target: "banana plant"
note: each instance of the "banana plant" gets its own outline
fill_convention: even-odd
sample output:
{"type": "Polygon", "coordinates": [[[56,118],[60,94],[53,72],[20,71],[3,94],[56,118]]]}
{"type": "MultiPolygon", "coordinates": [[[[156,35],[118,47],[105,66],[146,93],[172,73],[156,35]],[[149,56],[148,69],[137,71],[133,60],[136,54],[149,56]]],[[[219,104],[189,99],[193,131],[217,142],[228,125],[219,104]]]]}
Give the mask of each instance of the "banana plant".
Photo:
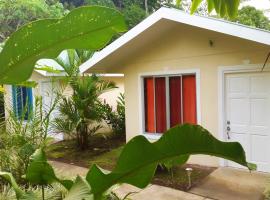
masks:
{"type": "Polygon", "coordinates": [[[63,49],[87,49],[91,51],[95,51],[104,47],[111,39],[115,35],[126,30],[126,26],[124,18],[120,12],[114,9],[97,6],[88,6],[75,9],[61,19],[47,19],[35,21],[24,26],[12,34],[5,44],[0,54],[0,84],[17,84],[29,79],[36,63],[39,59],[48,58],[56,58],[63,49]]]}
{"type": "MultiPolygon", "coordinates": [[[[28,169],[26,174],[26,178],[31,184],[46,185],[55,182],[59,182],[69,191],[64,199],[69,200],[102,200],[107,191],[115,185],[125,183],[141,188],[145,188],[150,182],[153,177],[158,164],[162,164],[170,162],[175,162],[183,164],[186,163],[190,155],[201,154],[215,156],[233,161],[252,170],[256,170],[256,165],[246,162],[245,152],[241,145],[237,142],[222,142],[212,136],[210,132],[198,125],[183,124],[185,125],[175,127],[168,130],[158,141],[151,143],[143,136],[136,136],[126,144],[113,171],[109,173],[104,171],[96,165],[92,166],[87,174],[86,178],[78,176],[75,181],[69,180],[61,180],[56,176],[52,167],[47,161],[45,153],[42,149],[37,150],[33,155],[28,169]]],[[[15,184],[14,178],[2,172],[0,175],[8,181],[14,188],[19,200],[27,194],[22,189],[18,189],[18,185],[15,184]]]]}

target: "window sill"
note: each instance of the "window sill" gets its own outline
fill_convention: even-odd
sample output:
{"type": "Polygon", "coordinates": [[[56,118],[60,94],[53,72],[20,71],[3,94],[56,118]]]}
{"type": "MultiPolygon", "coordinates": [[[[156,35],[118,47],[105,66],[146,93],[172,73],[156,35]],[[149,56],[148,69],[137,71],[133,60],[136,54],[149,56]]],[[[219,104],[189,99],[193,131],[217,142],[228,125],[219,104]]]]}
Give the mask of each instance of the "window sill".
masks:
{"type": "Polygon", "coordinates": [[[151,140],[157,140],[164,134],[156,133],[143,133],[142,135],[148,139],[151,140]]]}

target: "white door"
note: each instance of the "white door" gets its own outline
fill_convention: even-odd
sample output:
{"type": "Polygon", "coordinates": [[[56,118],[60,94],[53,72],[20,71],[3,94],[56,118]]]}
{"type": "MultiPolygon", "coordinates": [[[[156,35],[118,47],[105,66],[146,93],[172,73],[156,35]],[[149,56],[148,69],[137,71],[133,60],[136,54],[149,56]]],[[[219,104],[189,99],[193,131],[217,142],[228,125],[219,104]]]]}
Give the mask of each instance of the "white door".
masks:
{"type": "MultiPolygon", "coordinates": [[[[225,127],[225,137],[230,141],[237,141],[241,143],[246,152],[247,161],[257,164],[258,171],[270,172],[270,73],[263,72],[265,73],[246,73],[228,74],[225,78],[225,127]]],[[[234,167],[241,167],[233,162],[228,162],[228,165],[234,167]]]]}

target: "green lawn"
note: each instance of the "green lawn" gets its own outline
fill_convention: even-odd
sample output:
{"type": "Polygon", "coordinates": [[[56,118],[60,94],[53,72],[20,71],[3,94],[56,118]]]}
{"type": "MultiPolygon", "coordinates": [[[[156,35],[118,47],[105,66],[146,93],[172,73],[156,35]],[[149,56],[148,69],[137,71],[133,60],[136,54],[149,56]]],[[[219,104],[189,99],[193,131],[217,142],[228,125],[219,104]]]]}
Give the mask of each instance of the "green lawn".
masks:
{"type": "Polygon", "coordinates": [[[111,170],[113,169],[122,149],[125,142],[123,138],[114,138],[106,139],[102,137],[93,137],[90,141],[89,148],[84,151],[79,151],[76,145],[76,140],[69,140],[63,141],[50,145],[47,150],[47,155],[49,159],[63,162],[67,163],[71,163],[80,166],[89,168],[92,164],[96,163],[101,167],[105,169],[111,170]]]}
{"type": "MultiPolygon", "coordinates": [[[[107,139],[107,140],[101,137],[97,137],[92,139],[89,146],[88,150],[82,152],[77,150],[75,141],[72,140],[59,142],[54,144],[49,147],[47,152],[49,159],[69,163],[80,166],[86,167],[90,167],[94,163],[107,170],[113,170],[116,164],[118,158],[123,148],[124,142],[122,139],[115,138],[107,139]]],[[[156,184],[170,187],[182,190],[188,190],[188,178],[186,172],[186,167],[190,167],[194,169],[191,175],[192,186],[199,184],[201,181],[203,179],[211,173],[215,168],[208,167],[196,165],[185,165],[183,166],[178,166],[174,167],[173,172],[173,179],[171,173],[164,169],[158,168],[152,182],[156,184]]]]}

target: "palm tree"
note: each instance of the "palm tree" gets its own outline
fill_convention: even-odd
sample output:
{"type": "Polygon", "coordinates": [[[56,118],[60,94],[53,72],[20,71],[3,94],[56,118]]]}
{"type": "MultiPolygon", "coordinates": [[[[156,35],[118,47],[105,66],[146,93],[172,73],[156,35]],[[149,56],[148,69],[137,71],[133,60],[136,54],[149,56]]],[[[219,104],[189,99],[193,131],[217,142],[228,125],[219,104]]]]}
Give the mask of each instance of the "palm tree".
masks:
{"type": "Polygon", "coordinates": [[[99,98],[101,94],[113,89],[116,88],[115,83],[108,81],[102,80],[99,76],[95,75],[87,76],[81,76],[79,70],[79,66],[93,54],[84,51],[68,50],[66,57],[58,57],[55,61],[63,68],[66,73],[65,79],[70,86],[73,90],[73,94],[69,97],[63,96],[62,94],[62,100],[59,106],[59,110],[61,114],[54,121],[53,125],[56,131],[65,133],[71,136],[76,137],[77,141],[78,147],[82,150],[86,149],[88,145],[88,141],[89,137],[102,127],[100,123],[103,117],[103,112],[101,106],[102,102],[99,98]]]}

